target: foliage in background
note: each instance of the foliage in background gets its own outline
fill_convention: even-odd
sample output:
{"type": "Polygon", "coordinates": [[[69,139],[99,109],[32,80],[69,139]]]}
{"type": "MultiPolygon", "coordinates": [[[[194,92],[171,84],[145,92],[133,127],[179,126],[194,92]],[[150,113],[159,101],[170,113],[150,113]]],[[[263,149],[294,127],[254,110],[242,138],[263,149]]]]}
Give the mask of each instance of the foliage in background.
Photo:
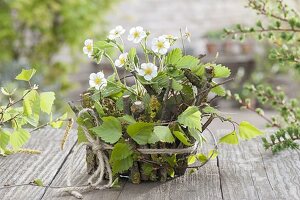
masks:
{"type": "Polygon", "coordinates": [[[39,71],[42,76],[43,85],[50,84],[57,92],[66,90],[71,86],[69,81],[66,80],[68,73],[74,71],[76,64],[76,57],[73,57],[73,61],[71,64],[54,58],[63,47],[68,47],[71,52],[75,53],[80,51],[78,45],[87,35],[100,37],[103,33],[104,16],[115,0],[92,0],[88,1],[80,0],[45,0],[41,1],[37,0],[0,0],[0,66],[1,77],[10,68],[12,63],[16,62],[18,66],[28,65],[33,66],[39,71]],[[97,29],[94,28],[97,23],[97,29]]]}
{"type": "Polygon", "coordinates": [[[233,38],[239,38],[242,40],[250,34],[255,34],[259,40],[266,39],[270,41],[274,46],[269,55],[270,58],[275,60],[286,67],[293,66],[300,72],[300,15],[298,10],[295,10],[298,8],[292,8],[281,0],[248,0],[248,6],[256,11],[258,15],[265,16],[266,20],[261,21],[257,21],[256,26],[252,27],[245,27],[239,24],[238,24],[234,30],[229,29],[225,29],[225,32],[233,36],[233,38]]]}
{"type": "Polygon", "coordinates": [[[66,133],[67,136],[73,121],[71,119],[67,119],[67,113],[56,119],[52,119],[52,108],[55,98],[55,92],[39,92],[39,86],[31,83],[31,79],[37,71],[34,69],[27,69],[29,70],[24,70],[14,79],[27,83],[27,88],[20,89],[23,91],[21,96],[16,95],[15,93],[17,89],[12,89],[1,87],[0,100],[0,155],[5,155],[18,152],[33,153],[39,153],[39,150],[23,149],[22,146],[27,143],[31,136],[31,132],[35,131],[48,125],[50,125],[55,128],[60,128],[63,124],[64,121],[68,121],[69,123],[66,133]],[[40,124],[40,118],[47,114],[50,118],[46,124],[40,124]],[[34,127],[30,131],[28,127],[34,127]]]}
{"type": "MultiPolygon", "coordinates": [[[[269,55],[270,59],[274,60],[275,63],[282,64],[283,67],[287,69],[294,68],[296,72],[300,73],[300,15],[297,10],[289,6],[281,0],[249,0],[248,6],[256,11],[258,15],[262,15],[267,17],[267,22],[257,21],[257,22],[255,27],[243,27],[238,24],[235,30],[225,30],[226,33],[242,39],[246,36],[255,34],[260,39],[268,39],[273,45],[269,55]]],[[[249,99],[242,100],[238,94],[233,97],[247,109],[255,112],[266,120],[269,127],[273,127],[277,129],[274,133],[269,136],[269,139],[263,138],[264,147],[267,149],[271,149],[274,154],[285,149],[298,149],[299,145],[296,141],[300,139],[300,107],[297,99],[290,99],[281,91],[277,89],[275,90],[265,85],[256,86],[252,85],[245,88],[249,91],[249,99]],[[255,96],[261,105],[269,105],[279,114],[270,119],[265,116],[262,108],[254,108],[250,98],[253,99],[255,96]]]]}

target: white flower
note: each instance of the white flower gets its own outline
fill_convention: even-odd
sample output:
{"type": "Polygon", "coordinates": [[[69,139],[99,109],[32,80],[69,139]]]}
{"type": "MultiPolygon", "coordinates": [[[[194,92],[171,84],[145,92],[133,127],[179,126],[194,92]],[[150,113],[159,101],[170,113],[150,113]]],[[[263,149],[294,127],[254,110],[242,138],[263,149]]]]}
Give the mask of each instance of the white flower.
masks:
{"type": "Polygon", "coordinates": [[[125,33],[125,29],[121,26],[119,26],[121,25],[117,26],[109,32],[109,34],[108,38],[111,40],[113,40],[119,37],[121,37],[121,35],[125,33]]]}
{"type": "Polygon", "coordinates": [[[102,89],[107,86],[107,81],[104,76],[103,72],[98,72],[97,74],[95,73],[90,74],[90,75],[89,79],[90,77],[89,83],[90,87],[95,87],[95,89],[100,90],[98,89],[102,89]]]}
{"type": "Polygon", "coordinates": [[[184,36],[186,40],[187,38],[188,42],[191,42],[191,34],[188,30],[186,26],[184,36]]]}
{"type": "Polygon", "coordinates": [[[157,75],[157,66],[156,66],[152,63],[144,63],[141,65],[141,69],[138,69],[138,73],[139,75],[144,77],[146,81],[147,80],[150,81],[151,79],[156,77],[157,75]]]}
{"type": "Polygon", "coordinates": [[[142,27],[139,26],[131,28],[129,32],[128,39],[130,41],[134,41],[132,42],[137,43],[141,42],[142,39],[146,37],[146,33],[143,29],[142,27]]]}
{"type": "Polygon", "coordinates": [[[85,47],[84,45],[83,50],[84,54],[87,54],[89,58],[92,56],[93,52],[93,40],[91,39],[86,39],[84,43],[85,47]]]}
{"type": "Polygon", "coordinates": [[[169,42],[164,36],[159,36],[161,37],[155,38],[152,40],[152,50],[156,53],[162,54],[162,55],[167,53],[168,48],[170,47],[170,43],[169,42]]]}
{"type": "Polygon", "coordinates": [[[167,34],[162,36],[163,37],[164,37],[169,40],[176,40],[179,38],[171,34],[167,34]]]}
{"type": "Polygon", "coordinates": [[[126,63],[127,59],[128,53],[122,53],[116,61],[115,59],[115,65],[120,68],[121,67],[126,63]]]}

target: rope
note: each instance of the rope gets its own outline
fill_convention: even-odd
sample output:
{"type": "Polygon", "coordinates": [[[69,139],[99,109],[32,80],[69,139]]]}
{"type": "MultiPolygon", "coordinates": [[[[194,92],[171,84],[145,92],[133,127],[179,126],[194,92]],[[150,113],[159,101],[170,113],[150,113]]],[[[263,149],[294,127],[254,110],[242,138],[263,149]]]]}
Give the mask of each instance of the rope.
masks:
{"type": "MultiPolygon", "coordinates": [[[[68,167],[67,178],[67,187],[61,188],[60,191],[63,192],[67,192],[77,198],[82,200],[83,196],[81,193],[86,192],[93,190],[101,190],[112,187],[113,180],[112,171],[107,155],[105,154],[105,150],[112,150],[113,146],[100,142],[98,137],[95,139],[91,136],[87,128],[82,125],[82,129],[88,141],[89,142],[81,143],[73,150],[70,161],[71,162],[68,167]],[[83,146],[87,146],[91,147],[93,152],[96,156],[99,161],[99,164],[95,172],[89,177],[88,181],[88,185],[84,186],[71,186],[72,175],[74,163],[75,158],[78,153],[83,146]],[[100,185],[103,181],[104,175],[106,171],[108,174],[108,181],[105,185],[100,185]]],[[[139,148],[136,150],[143,154],[180,154],[191,153],[197,151],[198,147],[198,143],[196,143],[191,147],[179,149],[141,149],[139,148]]],[[[78,117],[85,113],[89,113],[93,117],[95,121],[97,126],[100,124],[95,113],[92,109],[86,108],[78,112],[78,117]]]]}

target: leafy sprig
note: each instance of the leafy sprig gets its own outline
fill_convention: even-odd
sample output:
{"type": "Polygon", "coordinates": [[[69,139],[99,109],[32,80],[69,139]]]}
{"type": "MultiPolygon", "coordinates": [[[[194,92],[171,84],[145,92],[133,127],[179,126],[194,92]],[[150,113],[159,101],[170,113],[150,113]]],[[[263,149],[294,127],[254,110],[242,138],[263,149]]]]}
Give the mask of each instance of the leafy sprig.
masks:
{"type": "MultiPolygon", "coordinates": [[[[60,128],[63,124],[64,121],[68,121],[70,126],[72,120],[67,118],[67,113],[56,119],[52,119],[52,108],[55,98],[55,92],[39,92],[37,85],[31,83],[31,79],[37,71],[34,69],[29,69],[27,70],[23,69],[21,73],[16,76],[16,80],[27,82],[28,88],[23,90],[23,95],[19,98],[14,98],[14,94],[16,90],[10,91],[7,88],[1,87],[1,98],[5,103],[4,99],[8,99],[6,105],[0,105],[0,154],[5,155],[18,152],[31,154],[40,153],[38,150],[27,149],[21,148],[27,143],[31,136],[31,133],[44,127],[49,125],[56,128],[60,128]],[[43,113],[50,116],[49,122],[41,124],[40,119],[43,113]],[[34,127],[31,129],[28,127],[34,127]]],[[[68,127],[66,132],[71,131],[68,127]]]]}

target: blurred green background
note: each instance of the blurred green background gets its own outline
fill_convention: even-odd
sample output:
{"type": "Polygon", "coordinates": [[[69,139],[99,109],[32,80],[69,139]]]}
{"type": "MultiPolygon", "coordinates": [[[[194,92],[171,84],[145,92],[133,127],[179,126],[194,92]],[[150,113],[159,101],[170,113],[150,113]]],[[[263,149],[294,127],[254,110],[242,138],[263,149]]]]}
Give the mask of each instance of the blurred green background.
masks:
{"type": "Polygon", "coordinates": [[[42,88],[56,91],[58,95],[62,96],[68,91],[75,85],[69,80],[68,75],[75,72],[78,66],[79,61],[78,54],[81,54],[83,41],[87,38],[102,38],[107,30],[105,16],[117,0],[20,0],[0,0],[0,81],[1,85],[8,85],[14,83],[9,83],[21,68],[26,68],[33,67],[38,70],[36,80],[42,88]]]}

